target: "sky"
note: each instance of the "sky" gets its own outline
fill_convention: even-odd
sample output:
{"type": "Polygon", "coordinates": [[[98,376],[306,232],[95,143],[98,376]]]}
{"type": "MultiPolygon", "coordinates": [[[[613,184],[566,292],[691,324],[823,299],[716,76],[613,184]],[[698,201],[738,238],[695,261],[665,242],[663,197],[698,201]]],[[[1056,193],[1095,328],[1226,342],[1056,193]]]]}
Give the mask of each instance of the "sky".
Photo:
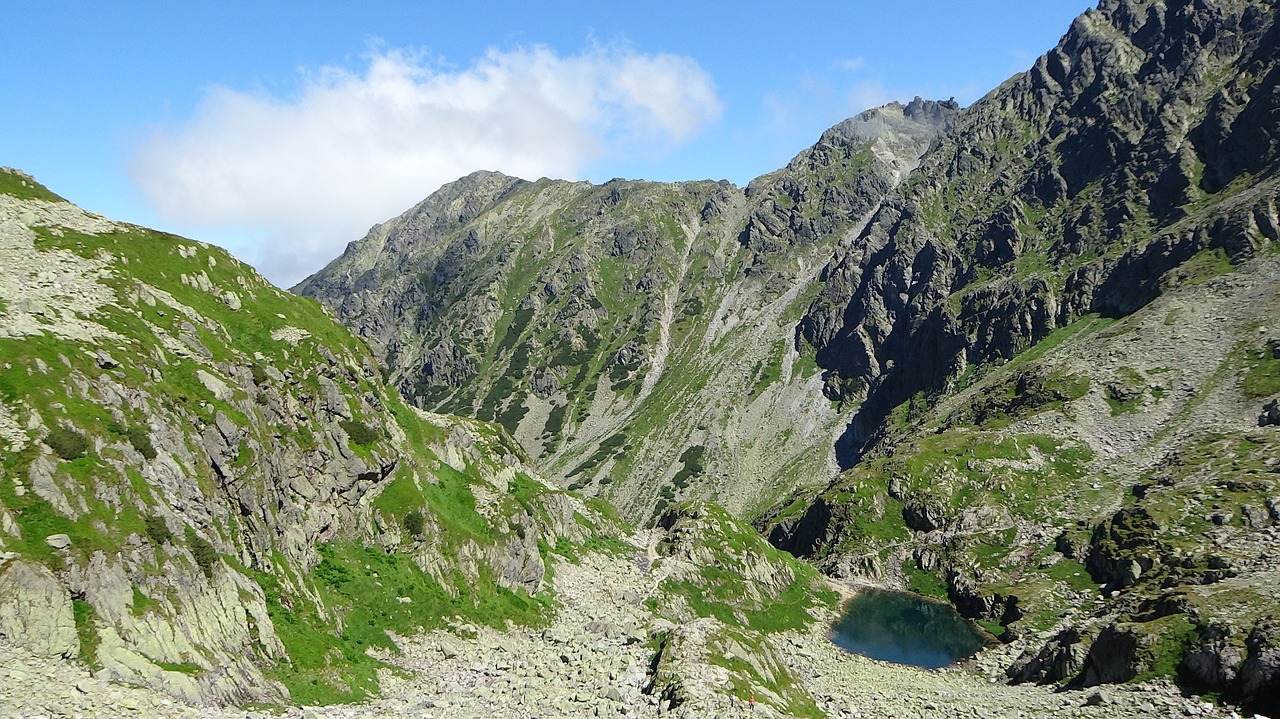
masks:
{"type": "Polygon", "coordinates": [[[289,287],[329,262],[374,225],[402,213],[442,185],[477,169],[497,170],[528,179],[547,177],[602,182],[615,177],[666,181],[724,178],[739,185],[782,166],[837,122],[868,108],[920,96],[970,104],[1052,48],[1079,14],[1093,5],[1083,0],[999,0],[971,3],[907,0],[847,2],[643,2],[471,3],[399,0],[370,3],[221,0],[217,3],[45,0],[0,3],[0,102],[0,165],[20,168],[86,210],[224,246],[280,286],[289,287]]]}

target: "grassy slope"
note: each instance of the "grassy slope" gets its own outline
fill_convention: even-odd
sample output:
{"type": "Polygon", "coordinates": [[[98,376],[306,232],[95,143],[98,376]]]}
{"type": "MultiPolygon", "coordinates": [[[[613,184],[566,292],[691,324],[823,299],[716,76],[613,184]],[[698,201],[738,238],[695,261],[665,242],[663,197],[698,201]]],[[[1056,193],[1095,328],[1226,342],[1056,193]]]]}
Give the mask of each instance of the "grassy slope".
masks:
{"type": "MultiPolygon", "coordinates": [[[[4,453],[0,503],[16,522],[22,536],[4,536],[4,548],[57,567],[84,562],[95,552],[116,553],[135,535],[186,550],[205,571],[238,571],[257,581],[289,659],[271,670],[301,703],[355,700],[376,689],[375,661],[364,654],[365,647],[389,645],[384,629],[406,632],[464,620],[494,625],[540,622],[550,600],[501,588],[485,567],[448,569],[451,556],[466,543],[484,547],[510,538],[509,516],[538,512],[540,497],[551,490],[525,476],[481,512],[474,487],[494,491],[488,480],[513,450],[499,429],[468,425],[483,440],[476,458],[455,468],[439,460],[446,429],[412,411],[372,373],[368,350],[314,301],[283,293],[217,248],[137,227],[124,226],[100,235],[37,226],[36,248],[43,252],[63,250],[107,263],[97,280],[114,291],[116,299],[85,319],[119,337],[99,345],[45,334],[0,339],[0,400],[18,416],[37,413],[49,429],[32,430],[24,450],[4,453]],[[201,441],[194,433],[174,438],[171,432],[213,424],[216,414],[228,416],[247,436],[229,471],[254,477],[254,448],[284,441],[304,450],[316,447],[326,427],[307,399],[323,392],[314,368],[332,365],[351,368],[360,381],[341,387],[355,419],[343,422],[350,452],[373,461],[390,455],[399,458],[395,474],[369,492],[379,524],[397,530],[375,541],[374,529],[349,526],[330,544],[319,546],[320,564],[301,567],[278,553],[260,554],[233,513],[217,508],[229,500],[208,466],[199,464],[201,441]],[[164,515],[174,524],[173,498],[144,478],[146,457],[129,447],[150,446],[154,432],[166,433],[161,450],[183,465],[206,505],[185,516],[188,531],[175,533],[149,520],[164,515]],[[68,456],[55,458],[54,478],[67,492],[88,502],[88,511],[69,517],[35,492],[18,490],[16,482],[51,444],[68,456]],[[301,420],[267,420],[263,393],[300,399],[301,420]],[[416,511],[436,533],[427,547],[403,531],[407,516],[416,511]],[[113,405],[97,392],[95,377],[138,394],[127,403],[113,405]],[[441,577],[423,572],[413,557],[424,552],[445,558],[441,577]],[[201,370],[225,379],[231,395],[218,397],[196,375],[201,370]],[[73,540],[69,552],[55,553],[42,538],[64,532],[73,540]],[[187,337],[213,355],[207,360],[172,346],[187,337]],[[271,336],[285,327],[304,330],[304,339],[284,343],[271,336]],[[197,275],[208,278],[217,293],[194,286],[197,275]],[[235,292],[243,306],[234,310],[222,292],[235,292]],[[107,351],[114,362],[107,367],[95,355],[107,351]]],[[[29,179],[0,172],[0,189],[21,199],[58,200],[29,179]]],[[[161,611],[135,586],[144,610],[161,611]]],[[[96,625],[85,619],[82,631],[92,636],[96,625]]]]}

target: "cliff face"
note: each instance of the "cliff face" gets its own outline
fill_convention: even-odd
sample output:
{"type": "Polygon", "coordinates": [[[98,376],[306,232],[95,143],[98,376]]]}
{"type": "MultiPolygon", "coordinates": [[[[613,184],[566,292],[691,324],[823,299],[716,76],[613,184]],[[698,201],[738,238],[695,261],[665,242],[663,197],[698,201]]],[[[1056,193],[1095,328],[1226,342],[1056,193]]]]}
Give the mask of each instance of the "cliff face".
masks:
{"type": "Polygon", "coordinates": [[[841,464],[847,467],[880,438],[887,414],[916,393],[944,394],[969,367],[1005,360],[1087,313],[1125,316],[1159,296],[1164,276],[1203,250],[1223,250],[1232,263],[1244,261],[1277,236],[1273,175],[1280,146],[1274,119],[1277,97],[1275,6],[1269,3],[1162,4],[1106,1],[1077,20],[1055,50],[963,112],[902,188],[883,204],[861,235],[825,267],[823,289],[800,324],[803,338],[817,348],[817,362],[829,371],[829,395],[863,403],[841,443],[841,464]]]}
{"type": "Polygon", "coordinates": [[[607,530],[594,510],[530,477],[517,449],[499,431],[477,422],[416,413],[385,387],[366,348],[314,303],[283,293],[222,251],[204,244],[109,221],[65,203],[23,174],[4,170],[0,183],[0,458],[0,635],[43,654],[82,658],[103,678],[154,686],[189,702],[215,704],[360,697],[376,685],[371,658],[362,659],[364,642],[387,643],[342,629],[344,622],[369,615],[369,626],[404,630],[505,607],[516,621],[533,621],[545,571],[541,546],[580,541],[590,534],[575,516],[607,530]],[[419,606],[396,609],[396,593],[413,589],[419,606]],[[367,575],[393,571],[403,585],[384,586],[367,575]]]}
{"type": "Polygon", "coordinates": [[[504,424],[554,478],[574,488],[608,497],[625,510],[654,517],[674,499],[714,496],[740,513],[777,497],[779,487],[831,472],[829,446],[841,419],[821,395],[822,383],[811,356],[797,351],[795,323],[818,288],[817,273],[836,247],[851,236],[958,112],[954,103],[917,102],[871,110],[832,129],[786,168],[756,180],[745,191],[722,182],[661,184],[615,180],[602,186],[542,180],[534,183],[478,172],[446,187],[403,215],[380,226],[295,290],[322,300],[378,350],[392,380],[412,401],[426,408],[474,415],[504,424]],[[791,417],[783,423],[770,420],[781,412],[791,417]]]}
{"type": "Polygon", "coordinates": [[[1093,684],[1165,675],[1261,710],[1272,708],[1269,616],[1280,600],[1270,586],[1277,565],[1256,549],[1275,532],[1271,507],[1279,448],[1269,407],[1280,387],[1274,349],[1280,197],[1276,6],[1272,3],[1192,3],[1105,2],[1076,21],[1058,47],[961,114],[902,186],[887,198],[863,232],[825,267],[823,288],[801,322],[802,337],[816,347],[830,396],[859,405],[837,447],[844,472],[823,491],[781,503],[757,523],[774,541],[840,575],[868,577],[945,597],[1027,651],[1008,671],[1012,679],[1093,684]]]}

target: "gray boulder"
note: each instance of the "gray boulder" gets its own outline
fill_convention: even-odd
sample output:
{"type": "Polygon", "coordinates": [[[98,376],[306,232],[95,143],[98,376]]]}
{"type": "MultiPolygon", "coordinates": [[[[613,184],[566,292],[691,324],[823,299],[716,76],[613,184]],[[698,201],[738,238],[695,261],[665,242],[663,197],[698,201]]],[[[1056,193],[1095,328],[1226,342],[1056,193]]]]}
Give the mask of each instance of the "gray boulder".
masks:
{"type": "Polygon", "coordinates": [[[0,575],[0,636],[39,655],[70,658],[76,656],[80,649],[70,595],[49,569],[39,564],[18,561],[10,564],[0,575]]]}

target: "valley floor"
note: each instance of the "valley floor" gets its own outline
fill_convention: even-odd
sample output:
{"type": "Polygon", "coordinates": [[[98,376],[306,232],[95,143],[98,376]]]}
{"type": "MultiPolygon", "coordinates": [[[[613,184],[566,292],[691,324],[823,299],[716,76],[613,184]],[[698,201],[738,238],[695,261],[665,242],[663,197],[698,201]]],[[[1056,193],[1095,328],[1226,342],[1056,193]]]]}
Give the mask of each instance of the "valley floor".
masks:
{"type": "MultiPolygon", "coordinates": [[[[435,719],[616,716],[627,717],[782,717],[763,702],[751,708],[746,697],[728,697],[712,690],[724,677],[717,666],[696,662],[684,672],[688,701],[674,708],[643,691],[651,683],[649,633],[666,628],[643,604],[664,576],[664,567],[638,550],[636,560],[590,554],[578,564],[563,562],[555,570],[556,595],[563,607],[549,627],[501,632],[485,627],[457,627],[457,633],[439,632],[400,640],[402,655],[384,657],[404,671],[384,673],[382,697],[366,704],[285,709],[283,716],[301,719],[435,719]]],[[[973,662],[978,668],[935,672],[890,665],[847,654],[827,640],[825,621],[803,633],[791,632],[771,636],[774,651],[831,717],[1029,718],[1034,717],[1226,717],[1227,710],[1184,697],[1168,684],[1055,692],[1046,687],[1006,686],[992,678],[1009,658],[1007,648],[973,662]]],[[[105,683],[91,677],[79,664],[43,659],[11,646],[0,645],[0,717],[132,717],[140,719],[222,719],[273,716],[267,712],[181,706],[165,696],[137,688],[105,683]]]]}

